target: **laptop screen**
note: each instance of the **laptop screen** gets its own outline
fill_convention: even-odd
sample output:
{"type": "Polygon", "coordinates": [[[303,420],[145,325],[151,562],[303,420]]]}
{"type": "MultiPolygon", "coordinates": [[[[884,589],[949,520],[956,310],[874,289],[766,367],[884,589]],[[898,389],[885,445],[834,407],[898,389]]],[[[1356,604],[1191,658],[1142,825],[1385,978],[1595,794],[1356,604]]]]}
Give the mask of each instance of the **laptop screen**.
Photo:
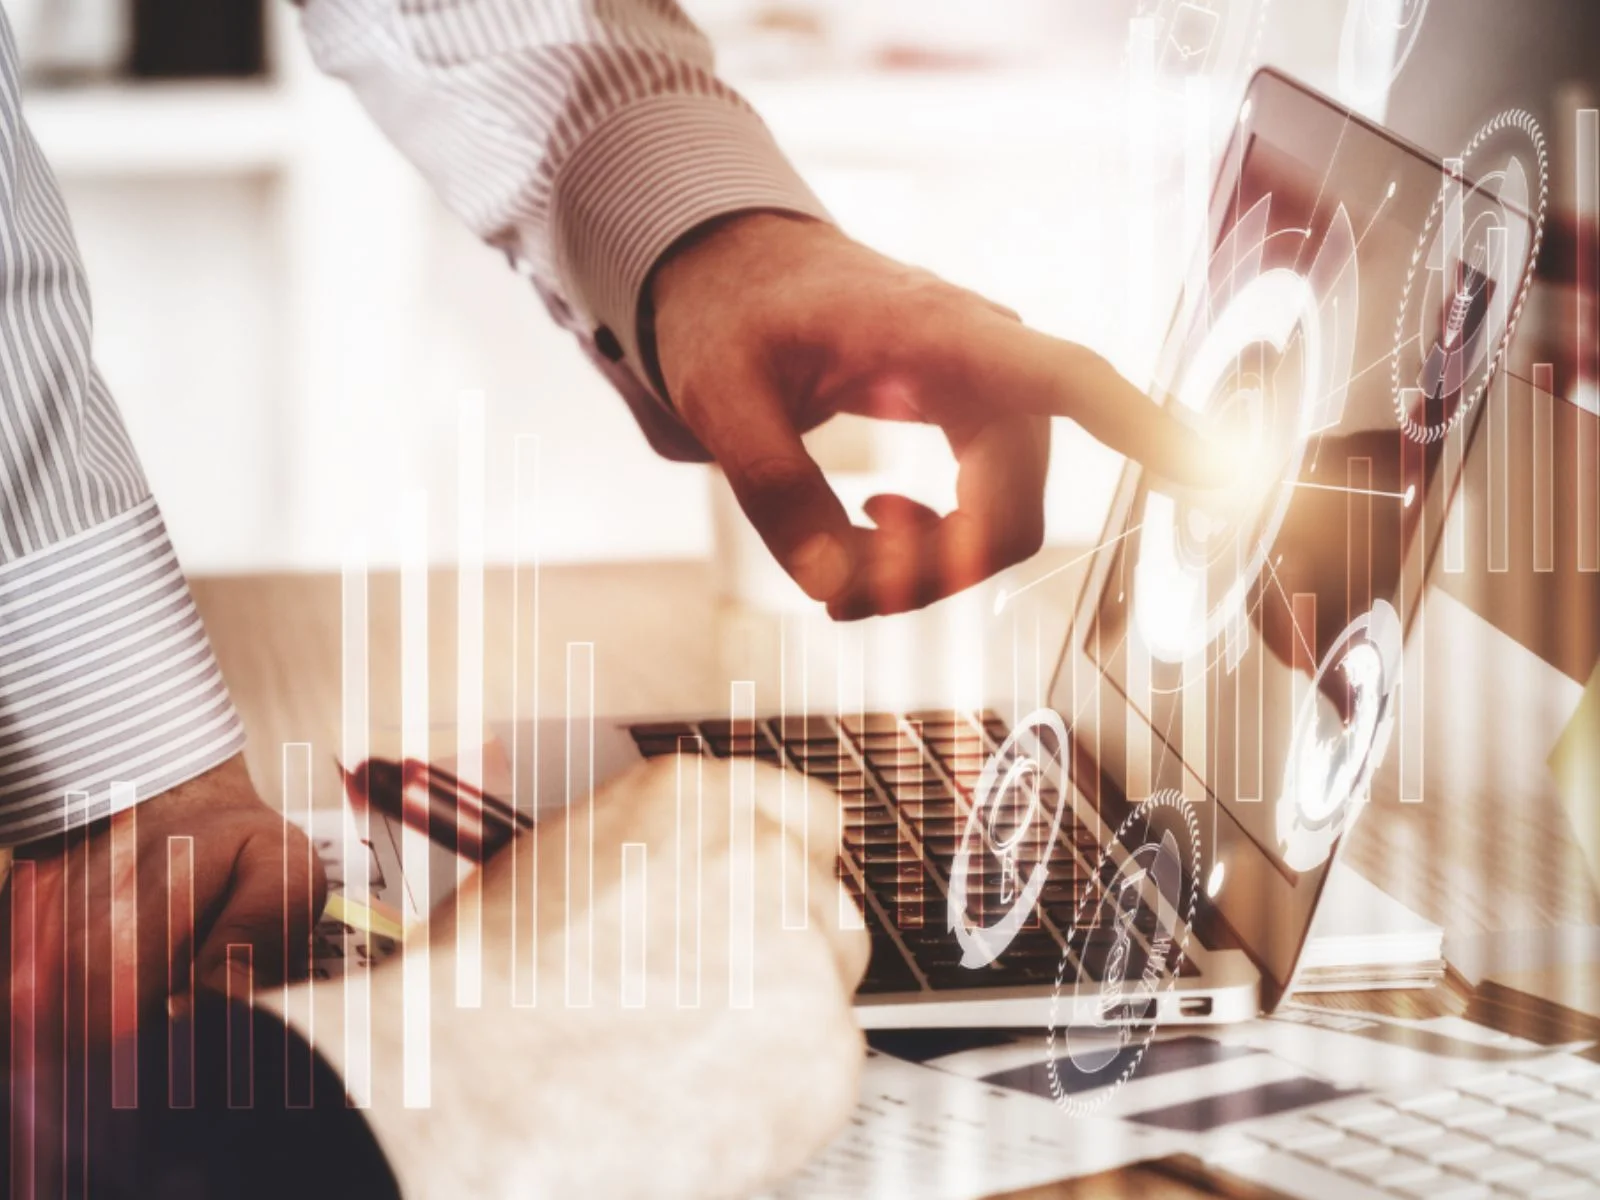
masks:
{"type": "Polygon", "coordinates": [[[1280,76],[1264,72],[1253,84],[1213,194],[1209,242],[1189,280],[1159,362],[1153,394],[1232,448],[1239,479],[1225,495],[1165,495],[1135,468],[1126,472],[1078,613],[1073,646],[1056,685],[1057,708],[1070,709],[1108,792],[1133,805],[1167,788],[1193,800],[1218,862],[1216,906],[1264,971],[1268,1001],[1288,985],[1332,856],[1381,772],[1403,774],[1403,730],[1421,718],[1405,708],[1405,643],[1484,392],[1509,339],[1536,233],[1528,214],[1537,184],[1512,156],[1481,177],[1458,176],[1280,76]]]}

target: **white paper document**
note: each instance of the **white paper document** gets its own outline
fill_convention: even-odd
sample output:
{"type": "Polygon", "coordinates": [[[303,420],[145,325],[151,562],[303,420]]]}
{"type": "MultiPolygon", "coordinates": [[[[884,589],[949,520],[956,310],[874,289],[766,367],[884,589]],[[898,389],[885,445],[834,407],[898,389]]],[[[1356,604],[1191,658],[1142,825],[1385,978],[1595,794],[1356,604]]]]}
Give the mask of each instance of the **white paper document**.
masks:
{"type": "Polygon", "coordinates": [[[835,1141],[773,1195],[774,1200],[850,1197],[866,1200],[900,1200],[911,1195],[923,1200],[973,1200],[1066,1178],[1085,1176],[1172,1153],[1178,1138],[1117,1120],[1069,1116],[1051,1101],[872,1052],[863,1068],[862,1098],[847,1128],[835,1141]]]}

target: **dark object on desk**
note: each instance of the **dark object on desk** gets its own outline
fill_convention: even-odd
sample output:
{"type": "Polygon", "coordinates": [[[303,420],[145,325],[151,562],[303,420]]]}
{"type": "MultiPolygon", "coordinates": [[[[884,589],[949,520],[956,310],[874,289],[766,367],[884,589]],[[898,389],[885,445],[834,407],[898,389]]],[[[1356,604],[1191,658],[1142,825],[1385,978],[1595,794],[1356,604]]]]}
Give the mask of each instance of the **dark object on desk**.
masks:
{"type": "Polygon", "coordinates": [[[134,5],[131,74],[144,78],[250,77],[264,73],[266,66],[263,0],[136,0],[134,5]]]}

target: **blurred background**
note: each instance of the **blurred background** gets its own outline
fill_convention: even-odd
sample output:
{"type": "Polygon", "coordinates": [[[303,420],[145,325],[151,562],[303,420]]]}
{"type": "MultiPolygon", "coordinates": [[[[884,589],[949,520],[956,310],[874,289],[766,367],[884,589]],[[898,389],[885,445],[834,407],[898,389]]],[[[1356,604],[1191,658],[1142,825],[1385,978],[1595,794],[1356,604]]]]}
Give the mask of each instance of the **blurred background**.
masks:
{"type": "MultiPolygon", "coordinates": [[[[376,470],[370,478],[426,485],[434,508],[433,555],[448,559],[454,536],[456,396],[465,388],[485,392],[489,435],[487,557],[513,559],[511,446],[519,433],[539,437],[539,490],[553,519],[537,522],[544,562],[707,557],[741,525],[716,519],[725,502],[706,470],[658,461],[615,399],[504,261],[459,227],[335,82],[319,77],[300,39],[296,9],[278,0],[5,0],[25,61],[28,116],[65,188],[94,290],[98,359],[125,413],[191,574],[337,567],[344,523],[338,511],[358,453],[376,470]]],[[[1137,379],[1149,371],[1204,203],[1214,149],[1254,61],[1276,61],[1331,89],[1344,0],[1266,4],[1201,0],[1175,6],[1216,24],[1216,52],[1191,82],[1169,77],[1161,45],[1176,0],[873,0],[691,0],[686,6],[716,42],[722,73],[745,92],[845,228],[868,243],[1012,305],[1037,327],[1093,345],[1137,379]],[[1151,45],[1130,38],[1130,19],[1150,16],[1151,45]]],[[[938,434],[845,424],[819,433],[817,450],[849,496],[864,496],[889,481],[935,503],[948,496],[953,474],[938,434]]],[[[1056,437],[1050,540],[1083,543],[1099,533],[1118,462],[1065,428],[1056,437]]],[[[374,562],[393,561],[381,519],[372,528],[374,562]]]]}

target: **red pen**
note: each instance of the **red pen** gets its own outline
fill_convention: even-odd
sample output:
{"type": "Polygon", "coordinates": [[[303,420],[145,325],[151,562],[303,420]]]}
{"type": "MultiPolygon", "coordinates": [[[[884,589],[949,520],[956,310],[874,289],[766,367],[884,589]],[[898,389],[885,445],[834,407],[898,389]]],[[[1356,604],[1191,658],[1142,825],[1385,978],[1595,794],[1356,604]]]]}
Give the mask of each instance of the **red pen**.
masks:
{"type": "Polygon", "coordinates": [[[365,760],[352,771],[342,771],[346,785],[353,797],[365,799],[373,808],[428,836],[432,842],[474,862],[482,862],[509,843],[518,830],[533,827],[533,819],[492,795],[462,781],[449,772],[410,758],[401,763],[377,758],[365,760]]]}

